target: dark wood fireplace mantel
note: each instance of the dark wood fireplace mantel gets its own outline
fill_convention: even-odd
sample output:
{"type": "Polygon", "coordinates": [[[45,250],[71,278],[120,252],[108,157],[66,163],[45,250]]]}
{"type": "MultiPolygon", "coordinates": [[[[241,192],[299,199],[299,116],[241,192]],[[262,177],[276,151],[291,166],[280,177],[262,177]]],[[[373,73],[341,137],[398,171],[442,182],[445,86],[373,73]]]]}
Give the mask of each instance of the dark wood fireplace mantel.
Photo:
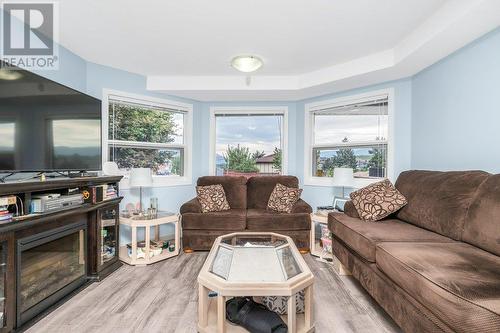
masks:
{"type": "MultiPolygon", "coordinates": [[[[63,230],[78,221],[83,221],[84,229],[83,248],[79,252],[85,264],[84,277],[78,282],[89,282],[103,278],[121,265],[118,255],[114,256],[112,251],[104,256],[101,252],[105,249],[110,250],[110,243],[118,247],[119,223],[119,203],[123,198],[119,197],[97,203],[85,203],[76,207],[51,213],[32,216],[8,223],[0,224],[0,258],[5,262],[0,262],[1,282],[3,286],[3,312],[0,306],[0,333],[16,331],[26,320],[20,320],[20,308],[15,304],[19,296],[20,261],[22,254],[20,245],[28,239],[37,239],[37,235],[49,234],[53,231],[63,230]],[[106,218],[106,227],[101,223],[106,218]]],[[[8,195],[17,195],[25,206],[29,208],[32,194],[37,193],[57,192],[72,188],[79,188],[109,184],[115,185],[117,189],[121,176],[106,177],[68,178],[44,181],[16,182],[0,184],[0,197],[8,195]]],[[[47,297],[48,301],[41,302],[29,312],[37,313],[66,296],[60,292],[53,296],[47,297]]],[[[68,294],[81,284],[73,283],[64,291],[68,294]]]]}

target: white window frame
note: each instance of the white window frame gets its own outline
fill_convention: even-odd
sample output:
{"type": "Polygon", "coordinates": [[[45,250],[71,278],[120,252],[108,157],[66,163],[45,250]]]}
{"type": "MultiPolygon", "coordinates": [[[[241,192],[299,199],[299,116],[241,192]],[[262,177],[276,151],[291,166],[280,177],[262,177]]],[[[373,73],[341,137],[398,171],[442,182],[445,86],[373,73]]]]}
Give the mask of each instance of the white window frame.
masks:
{"type": "MultiPolygon", "coordinates": [[[[332,177],[317,177],[312,175],[312,155],[314,138],[313,119],[313,113],[320,110],[352,104],[361,103],[383,98],[387,98],[388,102],[388,129],[387,152],[387,178],[394,182],[394,137],[393,133],[394,123],[394,88],[390,88],[359,94],[353,95],[322,101],[305,104],[304,135],[304,184],[314,186],[335,186],[332,177]]],[[[355,178],[353,188],[360,188],[380,180],[381,179],[355,178]]]]}
{"type": "MultiPolygon", "coordinates": [[[[150,147],[154,148],[171,146],[173,148],[183,147],[184,151],[184,172],[183,176],[165,176],[153,175],[153,187],[178,186],[192,184],[192,147],[193,105],[176,101],[135,94],[126,92],[108,89],[103,89],[102,100],[102,159],[103,163],[108,161],[109,144],[113,141],[108,139],[109,115],[109,103],[110,99],[120,101],[138,103],[151,106],[178,110],[184,112],[184,123],[183,144],[165,144],[151,143],[147,144],[141,143],[138,145],[134,142],[129,142],[130,146],[150,147]]],[[[130,188],[129,180],[126,175],[120,183],[120,188],[125,189],[130,188]]]]}
{"type": "Polygon", "coordinates": [[[242,116],[251,114],[254,115],[260,115],[279,114],[283,115],[282,152],[282,167],[281,174],[286,175],[288,172],[288,106],[257,107],[247,106],[234,107],[212,106],[210,109],[210,136],[209,161],[209,175],[215,175],[216,173],[215,157],[216,153],[216,115],[221,114],[227,114],[229,113],[242,116]]]}

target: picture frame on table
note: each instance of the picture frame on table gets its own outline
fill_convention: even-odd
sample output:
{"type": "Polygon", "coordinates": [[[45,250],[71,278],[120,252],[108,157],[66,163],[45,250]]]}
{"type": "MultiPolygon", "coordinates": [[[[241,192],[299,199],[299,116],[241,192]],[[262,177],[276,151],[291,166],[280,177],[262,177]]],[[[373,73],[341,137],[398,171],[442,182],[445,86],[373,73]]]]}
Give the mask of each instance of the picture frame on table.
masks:
{"type": "Polygon", "coordinates": [[[346,202],[350,200],[350,198],[339,197],[335,196],[333,200],[333,208],[341,212],[344,212],[344,206],[346,202]]]}

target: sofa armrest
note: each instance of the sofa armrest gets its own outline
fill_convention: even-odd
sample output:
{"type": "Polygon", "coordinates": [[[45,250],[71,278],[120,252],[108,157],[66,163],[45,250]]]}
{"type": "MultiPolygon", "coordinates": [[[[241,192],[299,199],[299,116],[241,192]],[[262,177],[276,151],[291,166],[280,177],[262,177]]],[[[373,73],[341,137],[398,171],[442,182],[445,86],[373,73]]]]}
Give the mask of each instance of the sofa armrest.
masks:
{"type": "Polygon", "coordinates": [[[194,198],[189,201],[183,204],[180,208],[180,212],[181,214],[188,213],[202,213],[202,209],[200,204],[197,198],[194,198]]]}
{"type": "Polygon", "coordinates": [[[299,199],[294,205],[292,208],[291,214],[292,213],[312,213],[312,209],[310,205],[303,200],[301,199],[299,199]]]}
{"type": "Polygon", "coordinates": [[[344,206],[344,212],[347,216],[355,218],[359,218],[360,217],[352,201],[350,200],[346,202],[344,206]]]}

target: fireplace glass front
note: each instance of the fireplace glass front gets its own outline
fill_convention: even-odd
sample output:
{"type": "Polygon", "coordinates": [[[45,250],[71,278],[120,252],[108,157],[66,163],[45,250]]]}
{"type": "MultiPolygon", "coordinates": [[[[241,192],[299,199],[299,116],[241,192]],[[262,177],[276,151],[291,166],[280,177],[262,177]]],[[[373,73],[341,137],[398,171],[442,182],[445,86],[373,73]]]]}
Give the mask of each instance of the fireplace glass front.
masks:
{"type": "Polygon", "coordinates": [[[21,322],[28,320],[56,301],[61,297],[75,289],[75,284],[79,285],[86,276],[85,233],[85,228],[81,226],[72,229],[54,233],[46,236],[20,244],[20,258],[18,288],[18,312],[21,322]]]}

